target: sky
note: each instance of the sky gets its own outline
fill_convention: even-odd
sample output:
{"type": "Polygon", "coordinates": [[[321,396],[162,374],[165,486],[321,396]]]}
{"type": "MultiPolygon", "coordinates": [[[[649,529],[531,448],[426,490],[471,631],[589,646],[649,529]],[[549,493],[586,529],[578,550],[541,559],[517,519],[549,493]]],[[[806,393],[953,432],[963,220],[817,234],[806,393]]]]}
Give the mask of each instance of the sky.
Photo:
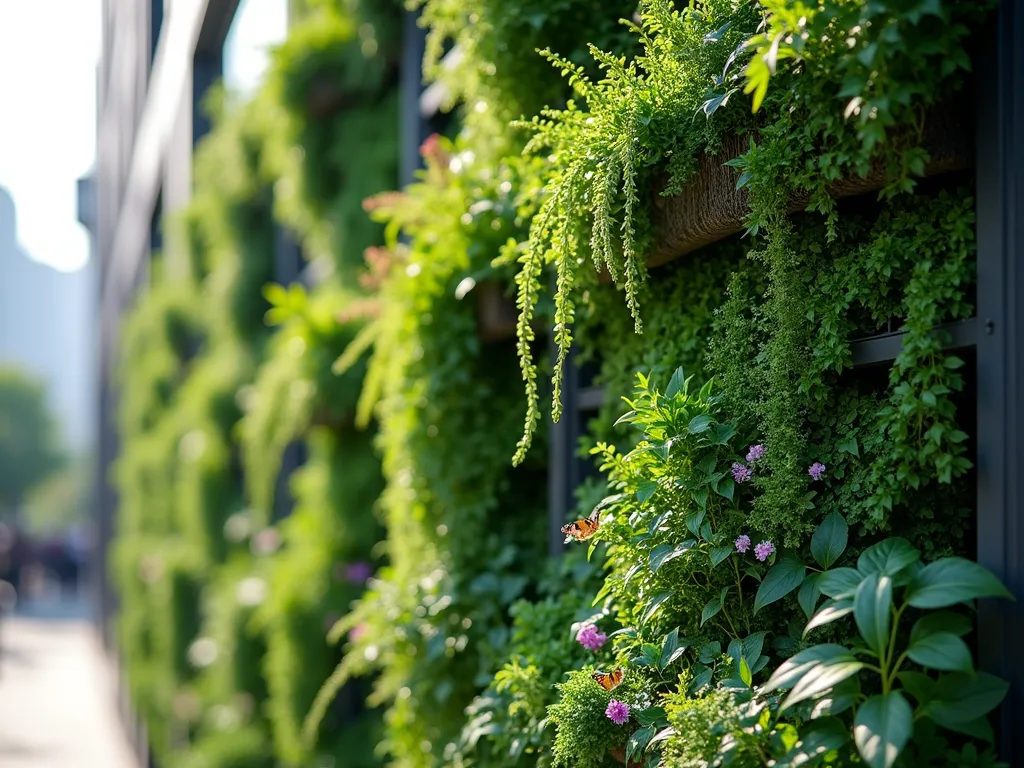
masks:
{"type": "Polygon", "coordinates": [[[63,271],[73,271],[85,265],[89,255],[88,232],[77,221],[77,179],[90,171],[95,153],[95,97],[96,69],[101,45],[100,0],[0,0],[0,185],[9,190],[16,204],[18,241],[33,258],[63,271]]]}
{"type": "MultiPolygon", "coordinates": [[[[62,271],[79,270],[89,258],[89,236],[77,220],[76,180],[92,170],[96,141],[96,70],[101,49],[101,0],[0,0],[0,184],[13,195],[17,211],[18,242],[31,257],[62,271]]],[[[267,48],[283,39],[287,17],[287,0],[242,0],[225,53],[225,78],[232,87],[251,93],[265,71],[267,48]]]]}

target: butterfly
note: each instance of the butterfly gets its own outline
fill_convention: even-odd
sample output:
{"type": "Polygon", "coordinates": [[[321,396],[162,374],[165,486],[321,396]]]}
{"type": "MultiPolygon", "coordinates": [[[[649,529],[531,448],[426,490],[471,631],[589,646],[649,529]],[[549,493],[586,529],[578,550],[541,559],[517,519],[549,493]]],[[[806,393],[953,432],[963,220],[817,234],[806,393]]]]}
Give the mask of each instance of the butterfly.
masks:
{"type": "Polygon", "coordinates": [[[606,691],[612,691],[620,684],[624,675],[623,668],[619,668],[609,673],[597,671],[592,674],[592,678],[606,691]]]}
{"type": "Polygon", "coordinates": [[[589,517],[580,519],[561,527],[561,532],[566,535],[565,543],[573,539],[579,541],[583,541],[589,539],[594,536],[600,525],[596,514],[589,517]]]}

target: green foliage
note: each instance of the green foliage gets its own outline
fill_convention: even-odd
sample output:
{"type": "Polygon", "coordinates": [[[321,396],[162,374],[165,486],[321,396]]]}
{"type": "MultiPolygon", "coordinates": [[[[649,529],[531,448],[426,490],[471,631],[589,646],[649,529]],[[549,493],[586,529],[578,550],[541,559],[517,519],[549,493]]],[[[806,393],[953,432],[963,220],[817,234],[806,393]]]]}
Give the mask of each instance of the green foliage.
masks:
{"type": "Polygon", "coordinates": [[[559,702],[548,707],[549,716],[556,730],[553,748],[553,766],[578,766],[582,768],[598,768],[615,764],[610,760],[609,747],[624,747],[630,734],[630,724],[617,725],[605,714],[611,700],[621,701],[630,706],[631,711],[645,709],[641,704],[650,698],[640,678],[628,677],[612,692],[604,690],[592,677],[593,668],[570,672],[566,682],[558,684],[559,702]]]}
{"type": "Polygon", "coordinates": [[[314,729],[338,685],[351,677],[379,670],[370,703],[387,705],[384,748],[396,766],[450,765],[464,724],[464,709],[487,684],[503,657],[509,632],[507,610],[539,572],[544,547],[543,476],[536,465],[511,471],[500,440],[516,433],[514,364],[505,345],[482,345],[477,337],[476,289],[485,280],[502,280],[490,263],[515,233],[514,168],[473,165],[473,156],[441,139],[424,146],[427,165],[418,182],[400,195],[386,195],[370,203],[375,215],[387,222],[389,239],[386,254],[377,253],[384,274],[379,297],[380,314],[340,362],[343,369],[370,339],[374,345],[360,407],[362,419],[377,415],[386,486],[380,502],[387,533],[388,564],[336,633],[350,632],[345,659],[318,699],[307,724],[307,733],[314,729]],[[399,227],[409,240],[399,243],[399,227]]]}
{"type": "Polygon", "coordinates": [[[0,511],[14,511],[24,501],[26,493],[43,481],[60,467],[62,459],[57,443],[56,427],[47,405],[45,387],[18,369],[6,366],[0,368],[0,511]]]}
{"type": "MultiPolygon", "coordinates": [[[[738,42],[740,26],[757,24],[753,4],[742,4],[739,11],[727,0],[676,11],[669,0],[649,0],[641,5],[642,28],[634,28],[644,46],[643,54],[631,60],[592,48],[592,53],[602,70],[602,79],[595,84],[580,67],[553,54],[548,55],[585,102],[585,109],[571,101],[562,110],[546,110],[528,126],[535,132],[525,151],[550,156],[554,161],[545,174],[545,195],[530,227],[530,236],[518,258],[519,339],[529,339],[543,270],[548,263],[556,265],[555,340],[559,353],[554,369],[552,417],[557,421],[560,415],[560,391],[563,363],[570,347],[576,311],[580,265],[588,252],[596,272],[606,270],[623,289],[638,333],[642,330],[638,296],[644,273],[644,253],[650,242],[648,210],[641,197],[653,187],[667,157],[671,157],[668,193],[676,190],[695,171],[697,151],[715,152],[724,133],[738,126],[733,120],[712,122],[700,114],[709,83],[715,81],[738,42]],[[736,29],[719,29],[723,20],[736,21],[736,29]]],[[[521,345],[520,362],[527,385],[528,406],[525,434],[514,459],[521,462],[539,418],[535,368],[529,348],[521,345]]]]}
{"type": "Polygon", "coordinates": [[[477,153],[490,158],[518,151],[518,137],[506,129],[509,122],[538,112],[547,105],[562,103],[568,94],[561,79],[537,52],[543,50],[552,51],[574,64],[594,68],[588,46],[619,51],[635,46],[635,41],[620,20],[632,16],[637,0],[616,0],[607,4],[572,0],[413,0],[412,5],[423,7],[420,22],[428,31],[424,70],[425,77],[444,87],[446,110],[461,102],[464,106],[463,117],[477,153]],[[448,48],[453,52],[447,60],[443,58],[448,48]]]}

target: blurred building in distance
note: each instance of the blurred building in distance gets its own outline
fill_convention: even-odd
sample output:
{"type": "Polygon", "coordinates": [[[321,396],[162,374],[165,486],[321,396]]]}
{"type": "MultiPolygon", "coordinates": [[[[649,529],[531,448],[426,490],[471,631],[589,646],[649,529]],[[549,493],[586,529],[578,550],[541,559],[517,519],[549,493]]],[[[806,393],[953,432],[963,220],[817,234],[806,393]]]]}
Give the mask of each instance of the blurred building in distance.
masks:
{"type": "Polygon", "coordinates": [[[0,364],[13,364],[46,383],[50,404],[57,418],[65,446],[75,453],[89,448],[93,429],[93,373],[94,317],[93,264],[74,272],[62,272],[35,260],[18,245],[16,206],[9,193],[0,186],[0,364]]]}

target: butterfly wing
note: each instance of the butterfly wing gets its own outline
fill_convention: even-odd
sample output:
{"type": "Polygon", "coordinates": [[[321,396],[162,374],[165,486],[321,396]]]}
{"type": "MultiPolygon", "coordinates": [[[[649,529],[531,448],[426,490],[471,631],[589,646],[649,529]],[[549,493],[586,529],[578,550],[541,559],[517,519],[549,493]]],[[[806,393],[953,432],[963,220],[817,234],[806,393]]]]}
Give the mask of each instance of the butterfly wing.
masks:
{"type": "Polygon", "coordinates": [[[561,530],[566,536],[566,542],[574,539],[578,541],[583,541],[589,539],[595,535],[599,527],[599,521],[588,518],[584,518],[563,526],[561,530]]]}
{"type": "Polygon", "coordinates": [[[598,671],[592,674],[593,679],[606,691],[612,691],[621,683],[625,672],[620,668],[609,673],[598,671]]]}

